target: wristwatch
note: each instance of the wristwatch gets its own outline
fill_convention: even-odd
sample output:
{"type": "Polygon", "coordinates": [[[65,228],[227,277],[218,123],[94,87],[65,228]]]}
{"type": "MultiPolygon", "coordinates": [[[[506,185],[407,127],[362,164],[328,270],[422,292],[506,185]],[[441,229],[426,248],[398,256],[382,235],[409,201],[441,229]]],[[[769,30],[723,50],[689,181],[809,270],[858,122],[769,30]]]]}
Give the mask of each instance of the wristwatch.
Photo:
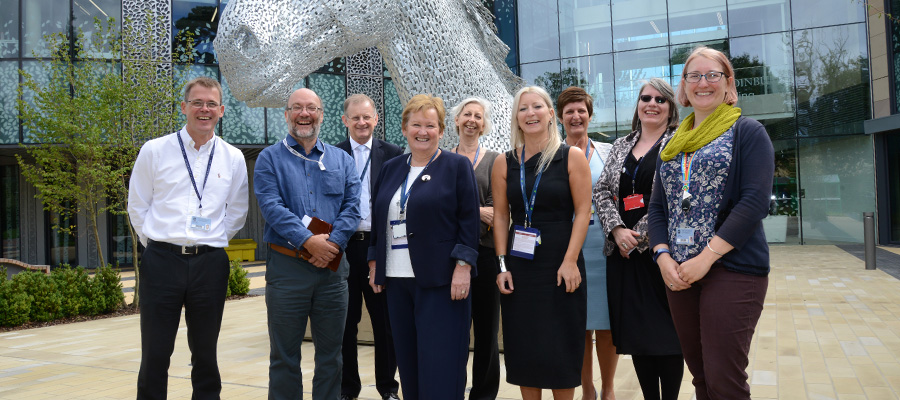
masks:
{"type": "Polygon", "coordinates": [[[465,261],[461,259],[458,259],[456,263],[457,266],[462,266],[467,265],[469,264],[465,261]]]}
{"type": "Polygon", "coordinates": [[[653,257],[653,261],[656,262],[659,256],[664,253],[668,253],[671,254],[669,249],[665,248],[660,248],[654,253],[653,257]]]}

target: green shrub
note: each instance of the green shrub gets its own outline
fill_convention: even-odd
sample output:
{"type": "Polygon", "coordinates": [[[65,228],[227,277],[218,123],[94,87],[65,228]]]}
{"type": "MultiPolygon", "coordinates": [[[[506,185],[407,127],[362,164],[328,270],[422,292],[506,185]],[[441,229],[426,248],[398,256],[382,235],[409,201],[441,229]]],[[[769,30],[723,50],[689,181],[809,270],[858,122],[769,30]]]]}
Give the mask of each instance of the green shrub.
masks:
{"type": "Polygon", "coordinates": [[[94,308],[90,297],[91,293],[90,288],[90,277],[83,267],[72,268],[67,265],[62,268],[54,269],[51,274],[51,277],[55,282],[62,299],[59,318],[61,318],[84,314],[89,316],[95,313],[91,311],[94,308]]]}
{"type": "Polygon", "coordinates": [[[41,322],[53,320],[59,316],[62,302],[62,296],[59,292],[56,283],[50,276],[40,272],[34,271],[24,271],[15,275],[11,281],[13,290],[26,294],[31,300],[29,319],[33,321],[41,322]]]}
{"type": "Polygon", "coordinates": [[[247,277],[248,272],[241,264],[240,260],[232,260],[230,263],[230,267],[227,292],[226,297],[233,295],[245,295],[249,293],[250,285],[250,281],[247,277]]]}
{"type": "Polygon", "coordinates": [[[113,268],[110,264],[106,266],[97,268],[93,277],[91,280],[90,289],[91,298],[97,313],[107,313],[115,311],[124,306],[124,295],[122,292],[122,285],[118,269],[113,268]]]}
{"type": "Polygon", "coordinates": [[[25,292],[18,291],[13,286],[11,281],[7,279],[7,271],[5,267],[0,266],[0,326],[17,326],[23,324],[28,321],[31,304],[31,300],[25,292]]]}

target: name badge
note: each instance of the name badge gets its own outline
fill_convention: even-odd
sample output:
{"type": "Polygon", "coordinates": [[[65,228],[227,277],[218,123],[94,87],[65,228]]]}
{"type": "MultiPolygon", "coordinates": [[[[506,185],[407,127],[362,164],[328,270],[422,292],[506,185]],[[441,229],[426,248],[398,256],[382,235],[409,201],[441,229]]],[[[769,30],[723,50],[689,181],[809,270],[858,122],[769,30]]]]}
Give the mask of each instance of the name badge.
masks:
{"type": "Polygon", "coordinates": [[[391,236],[391,249],[401,249],[408,248],[408,241],[406,229],[406,220],[390,220],[391,236]]]}
{"type": "Polygon", "coordinates": [[[624,210],[629,211],[645,207],[642,194],[633,194],[623,199],[624,205],[624,210]]]}
{"type": "Polygon", "coordinates": [[[211,227],[211,220],[212,219],[198,216],[192,216],[191,218],[190,225],[191,229],[203,231],[210,231],[211,227]]]}
{"type": "Polygon", "coordinates": [[[534,258],[535,249],[540,243],[540,232],[536,229],[531,227],[527,228],[516,225],[514,228],[514,234],[512,248],[510,254],[514,256],[530,260],[534,258]]]}
{"type": "Polygon", "coordinates": [[[676,228],[676,236],[675,243],[678,245],[694,245],[694,235],[695,229],[691,228],[676,228]]]}

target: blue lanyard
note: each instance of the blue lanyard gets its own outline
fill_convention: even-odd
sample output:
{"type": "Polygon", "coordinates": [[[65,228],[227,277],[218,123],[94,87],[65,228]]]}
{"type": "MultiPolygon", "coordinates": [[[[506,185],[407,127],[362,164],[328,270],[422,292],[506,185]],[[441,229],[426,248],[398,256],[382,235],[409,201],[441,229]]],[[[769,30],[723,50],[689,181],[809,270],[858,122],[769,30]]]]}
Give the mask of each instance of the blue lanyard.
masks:
{"type": "MultiPolygon", "coordinates": [[[[631,175],[632,179],[632,189],[633,193],[636,193],[636,176],[640,167],[642,163],[646,157],[646,152],[645,155],[640,158],[637,165],[634,169],[631,175]]],[[[647,153],[651,152],[661,141],[664,136],[664,133],[654,144],[650,149],[648,149],[647,153]]]]}
{"type": "MultiPolygon", "coordinates": [[[[475,168],[475,164],[477,163],[480,152],[480,143],[478,147],[477,147],[474,160],[472,164],[473,165],[473,169],[475,168]]],[[[458,154],[459,145],[457,145],[456,150],[455,148],[454,153],[458,154]]]]}
{"type": "MultiPolygon", "coordinates": [[[[198,189],[196,183],[186,152],[180,132],[176,133],[176,134],[187,169],[195,192],[198,198],[199,208],[202,209],[202,194],[198,189]]],[[[213,136],[213,146],[210,152],[209,158],[202,189],[204,189],[207,182],[210,171],[216,145],[215,142],[215,136],[213,136]]]]}
{"type": "Polygon", "coordinates": [[[542,170],[537,173],[534,184],[530,204],[527,198],[526,191],[524,157],[525,151],[525,147],[523,143],[522,151],[522,155],[520,158],[520,184],[525,208],[526,218],[525,228],[527,228],[531,225],[531,221],[538,187],[543,171],[542,170]]]}
{"type": "MultiPolygon", "coordinates": [[[[409,196],[409,191],[411,191],[411,184],[408,191],[407,189],[409,176],[408,174],[402,185],[401,192],[401,211],[400,209],[401,220],[404,219],[405,213],[405,209],[409,196]]],[[[437,149],[423,170],[423,172],[427,169],[436,157],[440,149],[437,149]]],[[[411,168],[411,155],[407,159],[407,163],[411,168]]]]}
{"type": "Polygon", "coordinates": [[[370,153],[367,159],[363,169],[360,174],[360,180],[362,180],[365,175],[371,160],[372,155],[372,151],[370,148],[370,153]]]}

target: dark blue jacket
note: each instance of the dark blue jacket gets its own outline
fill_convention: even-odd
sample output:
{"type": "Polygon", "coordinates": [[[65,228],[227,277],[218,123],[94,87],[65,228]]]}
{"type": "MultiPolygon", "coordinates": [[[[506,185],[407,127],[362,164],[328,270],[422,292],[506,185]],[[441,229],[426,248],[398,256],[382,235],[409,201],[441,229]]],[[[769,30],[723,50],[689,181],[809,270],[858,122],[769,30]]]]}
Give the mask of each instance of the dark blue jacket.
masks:
{"type": "MultiPolygon", "coordinates": [[[[763,230],[762,221],[767,215],[771,196],[774,173],[774,151],[772,143],[763,125],[751,118],[740,117],[734,126],[734,138],[733,155],[715,228],[715,234],[733,246],[733,250],[727,253],[720,261],[728,270],[755,276],[767,276],[770,270],[769,249],[763,230]]],[[[659,172],[662,160],[658,157],[656,175],[648,211],[650,248],[660,244],[668,244],[669,213],[659,172]]]]}
{"type": "MultiPolygon", "coordinates": [[[[480,225],[478,194],[474,173],[470,162],[466,157],[443,150],[439,156],[434,160],[411,185],[406,211],[408,243],[411,262],[417,284],[423,287],[437,287],[450,284],[457,259],[463,260],[472,266],[472,275],[475,276],[480,225]],[[427,182],[421,179],[425,174],[431,178],[427,182]]],[[[393,158],[385,163],[374,187],[372,214],[372,237],[367,259],[376,261],[375,284],[384,284],[386,270],[387,232],[387,215],[390,201],[407,176],[410,169],[407,155],[393,158]]]]}

